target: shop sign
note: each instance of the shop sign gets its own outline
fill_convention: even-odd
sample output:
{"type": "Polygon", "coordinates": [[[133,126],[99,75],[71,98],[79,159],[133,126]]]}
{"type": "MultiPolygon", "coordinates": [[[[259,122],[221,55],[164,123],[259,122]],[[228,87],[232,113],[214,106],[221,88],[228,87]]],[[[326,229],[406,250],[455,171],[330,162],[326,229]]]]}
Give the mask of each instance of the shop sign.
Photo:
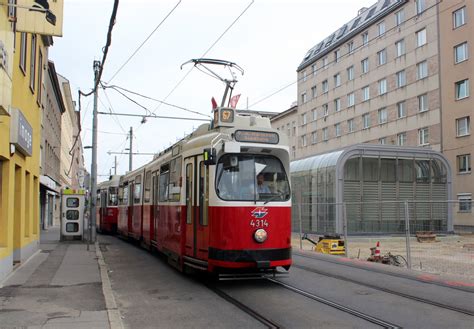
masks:
{"type": "Polygon", "coordinates": [[[11,118],[10,137],[10,141],[15,147],[19,151],[26,156],[32,156],[32,145],[33,131],[32,127],[27,120],[23,114],[20,110],[15,108],[11,108],[11,118]]]}

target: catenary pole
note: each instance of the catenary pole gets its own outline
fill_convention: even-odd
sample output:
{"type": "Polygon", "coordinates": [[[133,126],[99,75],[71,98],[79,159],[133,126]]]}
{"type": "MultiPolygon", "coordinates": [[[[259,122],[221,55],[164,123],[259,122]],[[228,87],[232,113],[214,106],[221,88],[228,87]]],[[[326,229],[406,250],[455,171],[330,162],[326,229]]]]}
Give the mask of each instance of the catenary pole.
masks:
{"type": "Polygon", "coordinates": [[[114,165],[114,175],[117,175],[117,156],[115,156],[114,165]]]}
{"type": "MultiPolygon", "coordinates": [[[[98,88],[95,88],[94,92],[93,107],[93,118],[92,141],[92,151],[91,174],[91,190],[90,211],[90,215],[89,236],[91,243],[96,242],[96,212],[97,190],[97,137],[98,125],[97,118],[98,120],[97,108],[98,92],[98,88]]],[[[100,61],[93,61],[94,77],[94,85],[97,86],[97,81],[99,74],[101,64],[100,61]]]]}
{"type": "Polygon", "coordinates": [[[129,140],[130,138],[129,153],[129,171],[132,171],[132,158],[133,156],[132,151],[133,131],[133,127],[130,127],[130,133],[129,140]]]}

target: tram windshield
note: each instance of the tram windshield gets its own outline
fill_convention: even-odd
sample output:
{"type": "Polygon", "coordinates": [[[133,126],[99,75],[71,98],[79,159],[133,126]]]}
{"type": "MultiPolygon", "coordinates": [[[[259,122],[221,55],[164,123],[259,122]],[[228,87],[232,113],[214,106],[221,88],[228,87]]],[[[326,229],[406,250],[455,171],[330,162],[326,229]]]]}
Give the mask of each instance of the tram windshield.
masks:
{"type": "Polygon", "coordinates": [[[109,187],[109,195],[108,206],[118,206],[118,187],[109,187]]]}
{"type": "Polygon", "coordinates": [[[289,182],[283,166],[279,159],[273,156],[267,155],[226,154],[220,158],[217,165],[216,188],[217,195],[223,200],[234,201],[261,201],[268,202],[289,200],[290,196],[290,191],[289,182]]]}

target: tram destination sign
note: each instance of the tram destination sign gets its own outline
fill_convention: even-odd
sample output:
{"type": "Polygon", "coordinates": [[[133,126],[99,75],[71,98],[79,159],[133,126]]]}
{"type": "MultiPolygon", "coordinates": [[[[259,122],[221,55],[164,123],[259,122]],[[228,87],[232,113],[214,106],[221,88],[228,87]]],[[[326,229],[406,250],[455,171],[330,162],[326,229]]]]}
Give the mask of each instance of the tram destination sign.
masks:
{"type": "Polygon", "coordinates": [[[254,131],[248,130],[237,130],[234,135],[236,141],[241,142],[259,143],[272,144],[279,144],[279,137],[277,133],[273,132],[254,131]]]}

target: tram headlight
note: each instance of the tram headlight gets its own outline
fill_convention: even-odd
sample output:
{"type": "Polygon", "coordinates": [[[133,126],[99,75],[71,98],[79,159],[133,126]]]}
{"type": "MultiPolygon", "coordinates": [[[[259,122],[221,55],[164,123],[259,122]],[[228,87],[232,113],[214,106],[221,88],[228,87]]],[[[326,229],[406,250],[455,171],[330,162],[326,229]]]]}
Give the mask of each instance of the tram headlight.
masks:
{"type": "Polygon", "coordinates": [[[255,241],[259,243],[263,243],[267,238],[267,232],[263,229],[257,229],[254,233],[254,237],[255,241]]]}

